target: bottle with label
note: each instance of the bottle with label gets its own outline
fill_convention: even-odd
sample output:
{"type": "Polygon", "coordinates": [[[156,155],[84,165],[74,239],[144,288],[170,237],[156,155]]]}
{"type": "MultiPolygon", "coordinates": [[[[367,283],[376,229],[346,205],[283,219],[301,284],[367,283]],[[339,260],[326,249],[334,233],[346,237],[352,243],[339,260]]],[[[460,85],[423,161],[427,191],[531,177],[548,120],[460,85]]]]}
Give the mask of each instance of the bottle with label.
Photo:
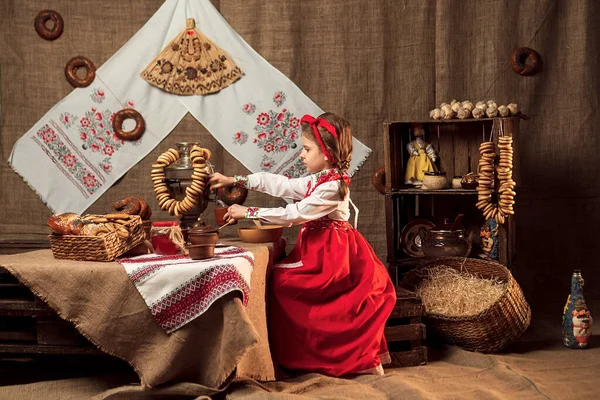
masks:
{"type": "Polygon", "coordinates": [[[571,291],[563,311],[563,343],[566,347],[577,349],[588,347],[588,340],[592,333],[592,323],[593,321],[584,299],[583,290],[584,281],[579,270],[574,270],[571,279],[571,291]]]}

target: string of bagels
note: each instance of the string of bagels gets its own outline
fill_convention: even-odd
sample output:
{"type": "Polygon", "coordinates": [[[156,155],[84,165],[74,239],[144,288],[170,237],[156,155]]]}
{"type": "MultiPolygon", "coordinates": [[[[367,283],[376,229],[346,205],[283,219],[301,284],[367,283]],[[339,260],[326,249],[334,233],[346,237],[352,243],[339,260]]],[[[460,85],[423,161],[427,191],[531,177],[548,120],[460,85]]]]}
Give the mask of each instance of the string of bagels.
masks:
{"type": "Polygon", "coordinates": [[[157,200],[161,209],[178,218],[181,218],[183,214],[192,210],[198,203],[206,187],[206,181],[210,173],[207,167],[207,162],[211,157],[211,151],[196,145],[192,145],[190,152],[190,158],[192,163],[193,171],[191,176],[192,180],[191,185],[186,188],[185,197],[179,201],[173,198],[169,192],[166,180],[165,168],[180,159],[180,153],[172,147],[158,157],[155,164],[152,164],[151,176],[157,200]]]}
{"type": "Polygon", "coordinates": [[[505,223],[509,215],[514,215],[514,208],[516,192],[515,191],[516,182],[512,179],[513,163],[513,150],[512,146],[513,140],[512,136],[504,135],[503,125],[499,125],[501,133],[498,139],[498,146],[499,154],[496,153],[496,146],[492,140],[481,143],[479,149],[481,157],[478,164],[479,183],[477,188],[478,194],[478,200],[476,207],[481,210],[486,220],[494,218],[499,225],[505,223]],[[495,179],[497,177],[498,181],[497,190],[495,179]],[[496,202],[492,202],[494,195],[496,202]]]}

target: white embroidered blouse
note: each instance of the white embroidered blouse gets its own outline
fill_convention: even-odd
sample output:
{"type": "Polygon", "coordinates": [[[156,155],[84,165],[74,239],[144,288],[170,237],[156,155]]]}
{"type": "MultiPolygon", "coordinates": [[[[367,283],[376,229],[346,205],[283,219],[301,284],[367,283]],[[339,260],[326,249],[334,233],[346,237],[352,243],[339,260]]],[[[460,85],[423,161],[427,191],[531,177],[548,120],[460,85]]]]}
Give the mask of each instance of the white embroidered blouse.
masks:
{"type": "Polygon", "coordinates": [[[302,178],[290,178],[280,175],[263,172],[256,173],[246,176],[235,176],[234,185],[265,193],[275,197],[280,197],[296,201],[284,207],[274,208],[261,208],[249,207],[245,218],[259,219],[288,227],[327,216],[333,220],[348,221],[350,214],[349,208],[350,200],[349,194],[342,200],[339,193],[339,180],[327,181],[319,184],[310,195],[306,196],[310,182],[312,189],[316,186],[320,178],[333,170],[324,170],[302,178]]]}

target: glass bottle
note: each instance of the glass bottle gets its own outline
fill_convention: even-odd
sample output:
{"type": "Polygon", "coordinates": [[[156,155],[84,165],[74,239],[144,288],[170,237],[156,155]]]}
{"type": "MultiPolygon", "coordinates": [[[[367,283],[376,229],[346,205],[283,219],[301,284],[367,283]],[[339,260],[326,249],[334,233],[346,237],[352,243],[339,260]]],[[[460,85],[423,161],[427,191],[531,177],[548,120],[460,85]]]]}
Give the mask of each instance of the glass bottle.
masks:
{"type": "Polygon", "coordinates": [[[574,270],[571,279],[571,292],[567,300],[563,313],[563,344],[568,347],[576,349],[588,347],[588,340],[592,333],[592,323],[593,321],[584,299],[583,292],[584,279],[582,278],[580,270],[574,270]]]}

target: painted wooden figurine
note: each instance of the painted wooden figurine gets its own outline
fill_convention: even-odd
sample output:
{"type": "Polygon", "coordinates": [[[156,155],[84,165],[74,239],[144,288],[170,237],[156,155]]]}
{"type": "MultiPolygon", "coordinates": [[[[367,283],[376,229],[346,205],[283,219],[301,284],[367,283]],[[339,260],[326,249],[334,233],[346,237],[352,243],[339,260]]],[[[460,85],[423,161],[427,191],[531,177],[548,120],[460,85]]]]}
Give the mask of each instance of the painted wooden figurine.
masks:
{"type": "Polygon", "coordinates": [[[424,128],[422,124],[413,124],[412,126],[415,139],[407,144],[407,150],[409,154],[409,158],[407,163],[405,175],[405,184],[418,186],[422,185],[422,182],[425,172],[437,172],[437,166],[434,164],[437,159],[437,155],[432,145],[424,141],[424,128]]]}
{"type": "Polygon", "coordinates": [[[488,260],[498,260],[498,232],[499,228],[495,219],[493,218],[487,220],[481,228],[480,233],[480,243],[481,251],[480,258],[488,260]]]}
{"type": "Polygon", "coordinates": [[[582,288],[584,284],[584,281],[579,270],[574,270],[571,280],[571,293],[568,298],[563,313],[563,343],[566,347],[577,349],[588,347],[588,340],[592,333],[592,318],[584,300],[582,288]]]}

